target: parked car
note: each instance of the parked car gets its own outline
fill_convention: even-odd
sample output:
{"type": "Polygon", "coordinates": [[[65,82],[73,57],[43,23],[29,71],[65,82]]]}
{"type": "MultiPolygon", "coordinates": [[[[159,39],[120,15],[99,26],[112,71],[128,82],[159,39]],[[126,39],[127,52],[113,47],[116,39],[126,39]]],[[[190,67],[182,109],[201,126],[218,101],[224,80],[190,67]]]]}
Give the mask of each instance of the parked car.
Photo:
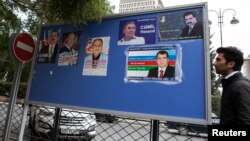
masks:
{"type": "Polygon", "coordinates": [[[117,121],[117,120],[116,116],[108,114],[95,113],[96,119],[98,122],[103,122],[112,123],[116,121],[117,121]]]}
{"type": "MultiPolygon", "coordinates": [[[[208,132],[207,125],[192,124],[188,123],[174,122],[168,121],[167,123],[166,121],[166,126],[170,129],[175,129],[179,131],[177,132],[181,135],[187,135],[190,133],[188,132],[201,133],[206,133],[208,132]]],[[[212,124],[214,125],[219,124],[220,120],[217,116],[216,114],[212,113],[212,124]]]]}
{"type": "MultiPolygon", "coordinates": [[[[91,113],[83,111],[79,111],[68,109],[62,109],[60,113],[58,128],[58,138],[63,139],[63,138],[72,139],[70,138],[76,139],[80,139],[84,141],[91,141],[96,135],[96,121],[95,117],[96,116],[91,113]]],[[[52,139],[52,135],[56,134],[55,133],[54,128],[53,128],[55,124],[55,108],[47,107],[48,106],[44,107],[31,107],[30,114],[30,119],[29,126],[32,134],[31,135],[32,139],[35,140],[39,137],[39,138],[48,139],[52,139]]]]}

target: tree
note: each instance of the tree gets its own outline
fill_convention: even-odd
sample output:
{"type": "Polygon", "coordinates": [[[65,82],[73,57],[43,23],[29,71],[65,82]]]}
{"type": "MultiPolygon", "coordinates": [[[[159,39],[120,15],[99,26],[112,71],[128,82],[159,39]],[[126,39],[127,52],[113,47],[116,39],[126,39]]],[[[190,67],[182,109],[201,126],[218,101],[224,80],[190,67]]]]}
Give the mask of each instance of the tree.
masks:
{"type": "MultiPolygon", "coordinates": [[[[216,115],[220,115],[220,105],[221,95],[219,90],[220,84],[220,80],[217,76],[217,75],[214,70],[213,67],[213,63],[212,63],[216,55],[216,53],[214,49],[213,51],[213,47],[210,47],[210,60],[211,76],[211,94],[212,108],[212,112],[216,114],[216,115]]],[[[213,33],[210,37],[210,39],[213,37],[213,33]]],[[[211,39],[210,41],[210,45],[211,45],[211,39]]]]}
{"type": "Polygon", "coordinates": [[[210,60],[211,64],[210,62],[211,68],[211,91],[212,107],[212,113],[213,111],[216,115],[220,115],[220,105],[221,95],[219,90],[220,84],[220,80],[217,76],[213,68],[212,62],[215,57],[216,54],[214,50],[211,50],[214,48],[210,48],[210,60]]]}
{"type": "Polygon", "coordinates": [[[13,33],[20,32],[22,28],[21,19],[17,17],[13,11],[9,9],[3,1],[1,1],[0,4],[0,46],[0,81],[7,73],[9,77],[7,77],[6,81],[10,81],[12,80],[11,76],[13,75],[15,65],[13,59],[9,54],[9,36],[13,33]]]}
{"type": "Polygon", "coordinates": [[[213,66],[212,62],[215,57],[216,54],[214,50],[212,49],[214,48],[210,48],[210,60],[211,74],[211,94],[213,95],[217,95],[219,90],[218,89],[220,85],[220,81],[215,72],[213,68],[213,66]]]}
{"type": "Polygon", "coordinates": [[[64,22],[67,23],[80,25],[84,25],[89,21],[95,21],[99,22],[101,21],[103,16],[111,14],[113,14],[114,8],[114,6],[110,6],[110,4],[108,0],[13,0],[8,3],[9,7],[13,8],[18,9],[26,14],[28,18],[25,22],[25,26],[28,30],[28,31],[34,35],[36,35],[38,31],[38,25],[43,24],[60,23],[64,22]]]}

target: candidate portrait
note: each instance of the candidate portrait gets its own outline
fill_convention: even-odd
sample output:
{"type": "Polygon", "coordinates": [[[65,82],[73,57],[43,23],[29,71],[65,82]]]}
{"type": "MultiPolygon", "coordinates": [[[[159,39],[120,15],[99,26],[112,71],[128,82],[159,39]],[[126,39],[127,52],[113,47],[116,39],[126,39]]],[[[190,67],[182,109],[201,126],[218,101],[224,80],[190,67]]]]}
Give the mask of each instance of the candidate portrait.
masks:
{"type": "Polygon", "coordinates": [[[168,64],[169,60],[169,56],[167,51],[163,50],[162,50],[158,52],[157,51],[156,58],[157,67],[150,69],[148,73],[148,77],[153,78],[164,78],[173,79],[175,76],[175,68],[171,66],[168,64]]]}

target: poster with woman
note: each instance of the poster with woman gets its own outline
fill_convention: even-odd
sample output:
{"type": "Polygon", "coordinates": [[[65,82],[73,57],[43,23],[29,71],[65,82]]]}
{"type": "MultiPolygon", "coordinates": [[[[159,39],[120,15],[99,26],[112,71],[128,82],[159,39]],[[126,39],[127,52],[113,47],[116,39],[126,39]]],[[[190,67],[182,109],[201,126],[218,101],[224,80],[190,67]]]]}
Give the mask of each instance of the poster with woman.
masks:
{"type": "Polygon", "coordinates": [[[61,46],[59,52],[58,66],[70,66],[77,65],[78,57],[79,53],[78,55],[80,44],[80,38],[81,32],[68,32],[63,34],[63,38],[61,46]]]}

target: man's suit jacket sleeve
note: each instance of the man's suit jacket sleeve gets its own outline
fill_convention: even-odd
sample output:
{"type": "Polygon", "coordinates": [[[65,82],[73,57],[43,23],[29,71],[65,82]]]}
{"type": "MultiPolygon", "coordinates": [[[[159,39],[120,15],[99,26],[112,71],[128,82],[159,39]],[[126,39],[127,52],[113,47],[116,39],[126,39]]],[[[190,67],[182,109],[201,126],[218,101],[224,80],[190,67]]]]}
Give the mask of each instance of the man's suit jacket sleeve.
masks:
{"type": "Polygon", "coordinates": [[[148,77],[158,77],[158,67],[152,69],[150,69],[148,75],[148,77]]]}
{"type": "Polygon", "coordinates": [[[185,26],[182,31],[180,37],[187,37],[188,35],[188,26],[185,26]]]}
{"type": "Polygon", "coordinates": [[[164,74],[164,77],[171,78],[175,77],[175,68],[171,66],[168,66],[164,74]]]}

